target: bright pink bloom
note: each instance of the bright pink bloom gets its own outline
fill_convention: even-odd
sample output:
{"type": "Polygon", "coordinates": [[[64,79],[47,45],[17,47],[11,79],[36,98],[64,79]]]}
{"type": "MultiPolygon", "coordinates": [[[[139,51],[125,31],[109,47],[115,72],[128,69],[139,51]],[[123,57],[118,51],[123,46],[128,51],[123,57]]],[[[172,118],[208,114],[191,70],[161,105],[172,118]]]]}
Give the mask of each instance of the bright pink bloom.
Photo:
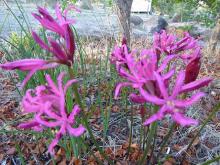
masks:
{"type": "Polygon", "coordinates": [[[65,28],[67,25],[75,23],[75,20],[69,19],[67,19],[67,14],[69,10],[74,9],[77,11],[80,11],[73,6],[68,6],[66,10],[64,10],[64,16],[61,11],[60,6],[58,3],[56,6],[55,12],[56,11],[57,20],[52,17],[47,10],[48,9],[41,8],[43,7],[38,7],[38,10],[39,14],[35,13],[32,13],[33,16],[40,22],[43,27],[54,32],[59,34],[60,35],[64,37],[65,35],[65,28]]]}
{"type": "Polygon", "coordinates": [[[204,96],[205,94],[201,92],[199,92],[195,94],[188,99],[180,100],[176,97],[181,93],[182,86],[184,85],[185,74],[184,71],[180,71],[180,72],[177,77],[176,82],[176,83],[171,94],[172,95],[169,95],[168,90],[165,86],[164,82],[162,78],[158,73],[154,72],[160,91],[162,95],[162,99],[156,96],[150,95],[144,88],[140,88],[139,90],[141,94],[146,100],[146,101],[151,102],[159,106],[161,106],[160,107],[159,111],[144,122],[144,125],[147,125],[157,120],[161,120],[166,114],[170,114],[174,121],[183,126],[192,125],[197,125],[198,123],[197,121],[188,117],[184,116],[185,111],[184,109],[192,105],[197,102],[200,98],[204,96]]]}
{"type": "Polygon", "coordinates": [[[22,60],[21,60],[10,62],[4,64],[0,64],[0,66],[2,69],[9,70],[13,70],[17,69],[23,71],[29,71],[29,72],[23,81],[22,86],[23,88],[27,82],[32,76],[33,74],[39,70],[45,70],[50,68],[54,68],[58,66],[56,63],[51,63],[45,60],[39,59],[24,59],[22,60]]]}
{"type": "Polygon", "coordinates": [[[76,9],[75,7],[71,6],[70,6],[62,13],[59,5],[57,3],[56,8],[56,12],[57,20],[56,20],[49,14],[47,10],[40,7],[38,7],[38,11],[40,15],[33,13],[33,16],[40,22],[43,27],[56,33],[61,36],[64,40],[65,44],[63,45],[62,45],[58,42],[50,38],[48,38],[50,45],[48,45],[34,32],[32,32],[32,35],[35,41],[44,49],[52,53],[60,63],[68,65],[71,65],[73,62],[73,58],[75,51],[75,44],[74,35],[70,25],[71,24],[75,23],[75,21],[73,20],[68,20],[67,18],[67,14],[70,9],[76,9]]]}
{"type": "Polygon", "coordinates": [[[171,34],[167,34],[165,30],[163,30],[161,34],[155,33],[154,36],[154,41],[153,45],[155,49],[156,49],[162,53],[166,53],[167,55],[176,54],[182,51],[183,51],[196,48],[197,46],[198,48],[197,40],[196,40],[187,33],[183,34],[185,35],[183,39],[179,40],[178,41],[176,36],[171,34]]]}
{"type": "Polygon", "coordinates": [[[205,93],[199,92],[188,99],[180,100],[179,97],[183,93],[192,91],[208,85],[213,80],[209,77],[198,80],[196,80],[198,76],[200,68],[201,49],[197,46],[197,41],[186,32],[183,39],[179,40],[173,35],[168,35],[164,30],[161,34],[155,34],[154,39],[154,45],[153,49],[143,50],[139,53],[136,51],[129,51],[125,43],[120,47],[116,46],[112,54],[111,62],[116,65],[116,70],[121,77],[125,79],[125,82],[118,83],[115,90],[115,99],[118,96],[122,87],[130,86],[138,91],[130,94],[129,99],[133,102],[143,104],[141,103],[150,102],[160,107],[158,112],[145,121],[144,125],[147,125],[157,120],[161,120],[166,114],[170,114],[174,121],[183,126],[190,125],[195,125],[199,123],[197,121],[188,117],[184,116],[187,107],[192,105],[198,101],[205,93]],[[182,59],[186,65],[185,71],[180,71],[176,80],[172,78],[176,71],[175,62],[176,58],[182,59]],[[175,82],[172,93],[170,93],[173,82],[174,80],[175,82]]]}
{"type": "Polygon", "coordinates": [[[28,90],[22,101],[22,106],[24,110],[24,113],[34,113],[34,118],[27,122],[20,124],[18,128],[22,128],[26,129],[31,128],[37,131],[41,131],[46,128],[55,128],[53,129],[59,128],[59,130],[56,134],[54,139],[49,146],[48,151],[52,154],[54,153],[53,149],[58,143],[62,136],[66,134],[77,137],[81,135],[85,132],[85,128],[81,124],[76,128],[72,126],[76,123],[75,118],[78,113],[79,115],[80,109],[78,105],[74,105],[72,112],[68,115],[65,102],[66,93],[68,89],[72,84],[77,82],[77,80],[69,80],[64,87],[62,83],[63,79],[64,73],[61,73],[58,77],[57,81],[57,85],[54,83],[49,75],[46,75],[47,85],[43,86],[39,86],[34,90],[28,90]]]}
{"type": "MultiPolygon", "coordinates": [[[[167,65],[175,56],[173,55],[167,56],[160,65],[159,67],[158,65],[157,56],[154,52],[153,50],[142,50],[142,51],[138,57],[135,56],[136,51],[132,51],[129,53],[126,45],[122,45],[123,51],[124,52],[120,51],[114,53],[113,59],[116,58],[116,65],[119,75],[127,80],[126,82],[119,83],[116,87],[115,94],[115,98],[117,98],[121,88],[127,86],[131,86],[138,89],[138,88],[143,86],[144,85],[148,91],[152,94],[155,94],[156,91],[154,90],[155,86],[155,77],[153,73],[155,71],[159,73],[163,72],[167,67],[167,65]],[[123,57],[121,57],[121,54],[123,54],[123,57]]],[[[174,69],[170,69],[167,73],[163,75],[163,79],[166,80],[170,78],[174,73],[174,69]]],[[[118,50],[118,48],[115,49],[118,50]]]]}

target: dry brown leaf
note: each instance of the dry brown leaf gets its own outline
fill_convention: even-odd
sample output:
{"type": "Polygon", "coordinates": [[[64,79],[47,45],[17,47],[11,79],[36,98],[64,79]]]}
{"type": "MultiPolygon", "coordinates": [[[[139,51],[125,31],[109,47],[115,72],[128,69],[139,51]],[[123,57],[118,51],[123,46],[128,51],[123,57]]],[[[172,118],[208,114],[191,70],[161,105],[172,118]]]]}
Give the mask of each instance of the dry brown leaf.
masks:
{"type": "Polygon", "coordinates": [[[15,147],[11,147],[6,153],[7,155],[11,155],[15,154],[16,150],[16,148],[15,147]]]}
{"type": "Polygon", "coordinates": [[[119,106],[115,105],[112,107],[112,112],[116,113],[120,111],[120,110],[119,106]]]}
{"type": "Polygon", "coordinates": [[[176,163],[175,159],[173,158],[168,158],[168,160],[167,160],[162,164],[165,165],[175,165],[176,163]]]}

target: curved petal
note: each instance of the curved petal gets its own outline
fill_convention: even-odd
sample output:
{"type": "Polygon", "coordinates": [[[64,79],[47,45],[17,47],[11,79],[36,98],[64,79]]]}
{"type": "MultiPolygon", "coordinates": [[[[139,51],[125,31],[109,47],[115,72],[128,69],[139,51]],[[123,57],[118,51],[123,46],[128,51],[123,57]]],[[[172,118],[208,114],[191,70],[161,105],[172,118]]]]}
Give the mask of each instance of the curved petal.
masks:
{"type": "Polygon", "coordinates": [[[174,98],[176,98],[180,91],[184,83],[185,78],[185,74],[184,71],[180,71],[176,79],[176,82],[174,87],[173,90],[171,97],[174,98]]]}
{"type": "Polygon", "coordinates": [[[40,126],[40,124],[36,121],[34,120],[30,120],[32,121],[29,121],[22,123],[18,125],[18,128],[27,129],[34,128],[32,127],[40,126]]]}
{"type": "Polygon", "coordinates": [[[189,92],[200,88],[208,85],[213,79],[209,77],[205,77],[205,78],[200,79],[193,82],[187,84],[183,86],[182,87],[180,92],[182,93],[187,92],[189,92]]]}
{"type": "Polygon", "coordinates": [[[163,80],[162,78],[158,73],[154,72],[154,75],[156,79],[158,85],[160,89],[160,91],[163,97],[166,98],[168,97],[168,93],[163,80]]]}
{"type": "Polygon", "coordinates": [[[67,61],[68,59],[66,53],[65,53],[57,42],[49,38],[48,39],[49,41],[52,48],[51,47],[51,52],[54,54],[57,59],[63,61],[67,61]]]}
{"type": "Polygon", "coordinates": [[[158,120],[160,120],[166,115],[164,114],[166,110],[166,106],[164,106],[160,108],[160,110],[149,118],[143,123],[145,126],[150,124],[158,120]]]}
{"type": "Polygon", "coordinates": [[[71,124],[74,123],[75,119],[75,116],[80,113],[80,109],[79,105],[75,105],[73,109],[72,110],[72,111],[68,117],[69,124],[70,122],[71,124]]]}
{"type": "Polygon", "coordinates": [[[175,68],[172,69],[163,75],[162,76],[163,81],[165,81],[171,78],[175,73],[175,68]]]}
{"type": "Polygon", "coordinates": [[[68,133],[73,136],[77,137],[82,135],[86,130],[83,125],[80,124],[78,128],[72,128],[69,124],[67,127],[68,133]]]}
{"type": "Polygon", "coordinates": [[[145,101],[144,97],[137,95],[133,93],[129,95],[129,98],[132,102],[139,103],[141,104],[146,102],[146,99],[145,101]]]}
{"type": "Polygon", "coordinates": [[[151,102],[157,105],[161,105],[165,104],[165,101],[164,100],[157,97],[153,95],[148,94],[148,92],[147,92],[142,88],[140,86],[139,90],[140,94],[147,100],[145,101],[151,102]]]}
{"type": "Polygon", "coordinates": [[[54,155],[54,148],[58,143],[59,141],[62,137],[64,133],[63,129],[65,128],[61,128],[58,133],[57,133],[55,138],[53,139],[48,148],[48,152],[52,155],[54,155]]]}
{"type": "Polygon", "coordinates": [[[78,80],[75,79],[71,80],[67,81],[67,82],[64,87],[64,93],[66,93],[69,87],[73,84],[79,82],[78,80]]]}
{"type": "Polygon", "coordinates": [[[115,98],[116,100],[118,96],[121,88],[124,87],[128,86],[132,86],[132,83],[127,82],[124,82],[120,83],[116,86],[115,91],[114,99],[115,98]]]}
{"type": "Polygon", "coordinates": [[[54,122],[50,121],[43,120],[41,117],[41,116],[40,112],[39,114],[35,115],[35,118],[38,123],[44,126],[51,128],[58,126],[62,123],[61,122],[60,120],[54,122]]]}
{"type": "Polygon", "coordinates": [[[206,95],[202,92],[199,92],[197,93],[192,96],[191,97],[191,98],[184,100],[175,100],[173,101],[175,105],[175,106],[183,108],[187,107],[192,105],[198,101],[199,101],[200,98],[205,96],[206,95]]]}
{"type": "Polygon", "coordinates": [[[0,64],[0,66],[2,69],[9,70],[13,70],[17,69],[23,71],[28,71],[44,65],[48,63],[46,60],[40,59],[21,59],[23,60],[19,60],[5,63],[6,64],[0,64]]]}
{"type": "Polygon", "coordinates": [[[174,121],[181,125],[182,126],[197,125],[198,125],[198,121],[194,119],[187,117],[180,113],[176,112],[175,113],[171,115],[174,121]]]}
{"type": "Polygon", "coordinates": [[[48,45],[35,33],[37,32],[32,31],[32,36],[36,43],[38,43],[40,47],[48,51],[50,51],[50,49],[48,45]]]}
{"type": "Polygon", "coordinates": [[[21,85],[21,88],[25,88],[24,87],[33,75],[34,74],[36,73],[38,69],[33,69],[35,70],[31,70],[26,76],[21,85]]]}
{"type": "Polygon", "coordinates": [[[169,64],[171,60],[175,59],[177,56],[175,55],[170,55],[166,57],[165,58],[160,66],[157,71],[157,72],[161,72],[164,71],[168,64],[169,64]]]}
{"type": "Polygon", "coordinates": [[[51,78],[52,77],[48,74],[47,73],[45,77],[49,87],[50,87],[53,92],[57,95],[59,95],[59,90],[58,90],[56,85],[51,78]]]}

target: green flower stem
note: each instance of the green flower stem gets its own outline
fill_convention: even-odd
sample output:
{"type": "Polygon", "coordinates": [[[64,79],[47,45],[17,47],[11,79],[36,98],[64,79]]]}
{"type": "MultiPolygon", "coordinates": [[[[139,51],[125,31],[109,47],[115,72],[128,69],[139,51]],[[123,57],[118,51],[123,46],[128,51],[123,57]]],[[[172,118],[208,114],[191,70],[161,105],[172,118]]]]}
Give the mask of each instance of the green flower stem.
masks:
{"type": "Polygon", "coordinates": [[[146,139],[147,143],[146,141],[147,145],[146,143],[146,149],[145,147],[144,153],[141,159],[138,163],[139,165],[143,165],[145,160],[146,160],[147,156],[148,153],[151,145],[151,142],[153,138],[156,133],[158,124],[159,123],[155,122],[153,123],[152,123],[150,127],[149,134],[148,138],[146,139]]]}
{"type": "MultiPolygon", "coordinates": [[[[146,148],[144,149],[144,153],[142,157],[138,162],[139,165],[145,164],[144,163],[145,159],[146,161],[147,155],[148,153],[151,145],[152,139],[153,141],[155,137],[156,138],[157,131],[158,123],[157,121],[156,121],[152,123],[148,129],[148,136],[145,143],[146,143],[146,148]]],[[[158,106],[154,106],[152,107],[153,109],[153,113],[156,113],[158,111],[159,107],[158,106]]]]}
{"type": "MultiPolygon", "coordinates": [[[[93,142],[97,149],[103,157],[105,159],[109,162],[107,163],[113,164],[113,163],[104,152],[99,146],[96,139],[95,138],[93,134],[88,121],[87,116],[84,111],[84,107],[82,102],[81,101],[80,94],[79,96],[78,88],[77,84],[73,84],[73,91],[75,96],[75,100],[78,105],[79,105],[82,110],[81,112],[82,114],[82,120],[89,134],[92,141],[93,142]]],[[[73,71],[71,67],[68,67],[69,75],[71,79],[74,79],[74,75],[73,71]]]]}
{"type": "Polygon", "coordinates": [[[90,152],[94,158],[95,158],[96,162],[98,162],[98,164],[102,165],[103,163],[93,152],[93,151],[88,148],[90,148],[88,144],[83,141],[85,140],[81,138],[83,137],[79,137],[79,140],[82,145],[85,145],[83,146],[87,149],[86,150],[88,149],[89,151],[88,155],[87,153],[88,156],[90,152]]]}
{"type": "Polygon", "coordinates": [[[211,160],[209,160],[202,164],[203,165],[210,165],[212,163],[216,162],[220,160],[220,156],[217,156],[217,157],[211,160]]]}
{"type": "Polygon", "coordinates": [[[131,120],[130,118],[131,122],[131,125],[129,139],[129,143],[127,155],[127,159],[129,156],[129,152],[130,154],[132,140],[133,133],[132,129],[133,131],[133,105],[131,108],[131,120]]]}
{"type": "Polygon", "coordinates": [[[157,159],[159,157],[163,149],[171,136],[175,127],[176,127],[176,123],[173,123],[170,128],[168,133],[167,134],[164,138],[159,146],[160,146],[160,149],[157,155],[157,159]]]}
{"type": "MultiPolygon", "coordinates": [[[[82,110],[84,110],[84,107],[81,100],[78,90],[78,86],[75,82],[73,85],[73,90],[75,98],[76,103],[79,105],[82,110]]],[[[74,75],[73,71],[71,67],[68,67],[68,68],[70,79],[74,79],[74,75]]]]}

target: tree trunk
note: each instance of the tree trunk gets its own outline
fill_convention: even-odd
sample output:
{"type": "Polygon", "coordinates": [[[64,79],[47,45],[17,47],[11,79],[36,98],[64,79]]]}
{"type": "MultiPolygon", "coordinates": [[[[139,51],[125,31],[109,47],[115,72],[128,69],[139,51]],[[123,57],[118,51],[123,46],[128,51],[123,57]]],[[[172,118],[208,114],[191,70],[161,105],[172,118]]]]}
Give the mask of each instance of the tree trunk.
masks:
{"type": "Polygon", "coordinates": [[[130,22],[131,8],[133,0],[115,0],[117,9],[116,12],[117,10],[118,19],[119,17],[120,24],[123,34],[127,41],[127,43],[130,47],[130,22]]]}

